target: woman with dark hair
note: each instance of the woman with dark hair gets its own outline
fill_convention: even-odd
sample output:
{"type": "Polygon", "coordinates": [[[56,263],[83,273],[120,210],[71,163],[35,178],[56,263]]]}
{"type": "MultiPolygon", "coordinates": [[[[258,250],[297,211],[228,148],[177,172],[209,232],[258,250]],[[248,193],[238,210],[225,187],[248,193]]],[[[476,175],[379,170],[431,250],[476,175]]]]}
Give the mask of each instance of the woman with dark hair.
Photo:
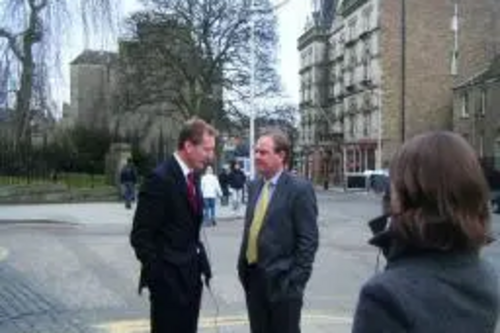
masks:
{"type": "Polygon", "coordinates": [[[390,168],[391,184],[390,207],[387,218],[379,218],[371,221],[370,226],[375,234],[370,243],[380,248],[386,257],[387,263],[385,270],[368,281],[361,290],[355,316],[353,328],[354,333],[408,332],[421,333],[491,333],[495,331],[499,310],[497,277],[492,267],[480,257],[480,251],[491,239],[489,235],[490,226],[488,202],[489,198],[487,183],[474,151],[463,138],[450,132],[434,132],[414,137],[404,144],[393,160],[390,168]]]}

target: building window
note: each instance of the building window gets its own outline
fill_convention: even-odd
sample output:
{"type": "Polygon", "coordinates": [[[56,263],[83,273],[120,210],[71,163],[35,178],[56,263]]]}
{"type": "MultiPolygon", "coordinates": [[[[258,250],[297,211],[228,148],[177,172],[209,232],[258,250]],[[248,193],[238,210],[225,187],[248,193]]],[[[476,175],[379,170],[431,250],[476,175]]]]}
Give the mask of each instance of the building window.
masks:
{"type": "Polygon", "coordinates": [[[487,90],[483,89],[481,91],[481,100],[480,111],[480,115],[484,116],[486,114],[487,102],[487,96],[486,91],[487,90]]]}
{"type": "Polygon", "coordinates": [[[371,54],[370,43],[369,41],[365,41],[363,47],[363,59],[367,64],[370,59],[371,54]]]}
{"type": "Polygon", "coordinates": [[[351,60],[350,58],[351,68],[354,69],[357,65],[357,58],[356,49],[354,48],[352,48],[351,53],[351,60]]]}
{"type": "Polygon", "coordinates": [[[363,12],[363,31],[370,31],[371,29],[371,20],[373,9],[373,7],[372,6],[368,6],[363,12]]]}
{"type": "Polygon", "coordinates": [[[462,95],[461,100],[461,114],[462,118],[468,118],[469,116],[469,108],[468,110],[469,104],[469,100],[468,93],[466,92],[462,95]]]}
{"type": "Polygon", "coordinates": [[[369,135],[370,122],[371,120],[370,113],[366,113],[364,116],[363,129],[363,133],[364,137],[368,137],[369,135]]]}
{"type": "Polygon", "coordinates": [[[330,59],[335,59],[336,53],[336,43],[334,42],[332,42],[330,50],[330,59]]]}
{"type": "Polygon", "coordinates": [[[349,128],[349,134],[351,138],[354,138],[355,128],[355,119],[354,115],[351,115],[350,119],[349,128]]]}
{"type": "Polygon", "coordinates": [[[358,19],[354,18],[349,22],[348,28],[349,26],[348,35],[348,39],[351,40],[355,39],[356,37],[356,30],[357,20],[358,19]]]}

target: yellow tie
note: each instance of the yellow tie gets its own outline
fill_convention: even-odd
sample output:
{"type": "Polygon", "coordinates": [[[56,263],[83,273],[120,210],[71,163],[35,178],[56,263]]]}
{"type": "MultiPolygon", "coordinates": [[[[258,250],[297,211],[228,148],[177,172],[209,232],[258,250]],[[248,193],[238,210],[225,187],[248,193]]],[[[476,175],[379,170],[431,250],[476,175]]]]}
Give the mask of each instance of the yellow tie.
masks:
{"type": "Polygon", "coordinates": [[[269,190],[270,182],[266,182],[263,187],[261,193],[259,201],[255,209],[253,218],[249,233],[247,250],[246,255],[248,264],[253,264],[257,262],[258,258],[258,249],[257,242],[258,238],[268,206],[269,202],[269,190]]]}

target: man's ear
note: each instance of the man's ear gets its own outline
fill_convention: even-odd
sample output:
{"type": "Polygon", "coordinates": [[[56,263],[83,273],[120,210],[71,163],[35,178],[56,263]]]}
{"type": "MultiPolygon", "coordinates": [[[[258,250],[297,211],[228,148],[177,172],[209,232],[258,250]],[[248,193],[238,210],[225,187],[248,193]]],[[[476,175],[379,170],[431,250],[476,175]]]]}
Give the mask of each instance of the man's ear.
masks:
{"type": "Polygon", "coordinates": [[[286,159],[286,155],[284,151],[282,151],[278,153],[281,158],[283,164],[286,164],[287,163],[286,159]]]}

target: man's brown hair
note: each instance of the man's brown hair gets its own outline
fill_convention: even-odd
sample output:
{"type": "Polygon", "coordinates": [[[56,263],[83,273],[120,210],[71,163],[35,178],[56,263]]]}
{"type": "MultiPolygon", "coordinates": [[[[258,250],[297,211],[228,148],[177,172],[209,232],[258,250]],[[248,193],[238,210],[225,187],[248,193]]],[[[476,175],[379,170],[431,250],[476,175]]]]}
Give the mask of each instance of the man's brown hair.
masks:
{"type": "Polygon", "coordinates": [[[393,198],[391,208],[393,215],[391,226],[397,237],[405,243],[422,248],[444,250],[476,250],[485,245],[489,238],[489,190],[483,172],[473,149],[462,137],[454,133],[441,131],[423,134],[413,138],[403,145],[392,161],[390,171],[393,198]]]}
{"type": "Polygon", "coordinates": [[[201,144],[204,135],[207,134],[210,136],[217,136],[218,134],[214,127],[213,127],[203,120],[198,118],[192,118],[186,122],[181,130],[178,139],[178,150],[182,150],[186,142],[190,142],[195,145],[201,144]]]}
{"type": "Polygon", "coordinates": [[[269,137],[273,140],[274,144],[274,152],[279,153],[283,152],[285,156],[284,159],[284,164],[288,163],[291,153],[291,145],[287,135],[283,131],[279,129],[272,129],[265,131],[262,137],[269,137]]]}

